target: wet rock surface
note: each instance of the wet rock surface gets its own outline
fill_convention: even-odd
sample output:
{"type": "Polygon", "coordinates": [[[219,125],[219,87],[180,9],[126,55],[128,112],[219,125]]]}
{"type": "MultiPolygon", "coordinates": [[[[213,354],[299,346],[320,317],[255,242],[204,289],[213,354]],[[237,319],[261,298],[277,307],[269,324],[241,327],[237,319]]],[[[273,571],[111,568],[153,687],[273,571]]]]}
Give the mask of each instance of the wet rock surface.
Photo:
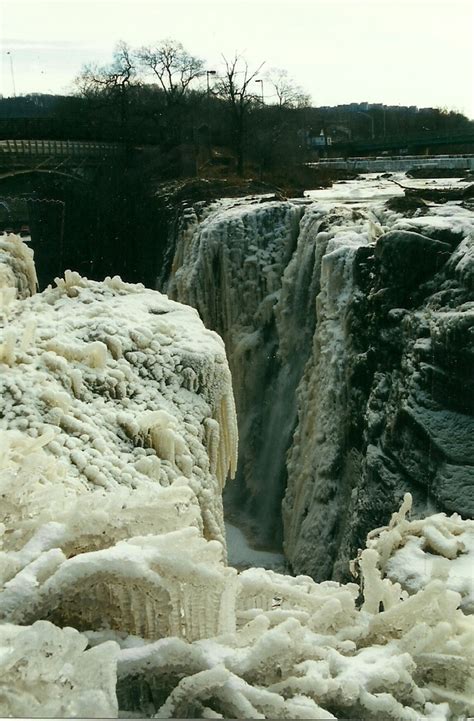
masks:
{"type": "Polygon", "coordinates": [[[393,286],[399,286],[409,289],[428,278],[435,272],[440,269],[451,253],[451,247],[447,244],[420,234],[408,231],[389,231],[378,239],[375,248],[375,257],[379,259],[380,265],[380,282],[393,286]]]}

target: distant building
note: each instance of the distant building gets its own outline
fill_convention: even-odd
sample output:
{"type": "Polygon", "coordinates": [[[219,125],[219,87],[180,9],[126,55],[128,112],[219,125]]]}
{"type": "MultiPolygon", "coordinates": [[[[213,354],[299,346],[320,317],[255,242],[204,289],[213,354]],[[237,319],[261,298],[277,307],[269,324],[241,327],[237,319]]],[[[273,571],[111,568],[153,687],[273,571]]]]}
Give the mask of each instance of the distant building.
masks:
{"type": "Polygon", "coordinates": [[[312,135],[309,131],[306,137],[307,146],[313,149],[323,149],[331,145],[332,145],[332,137],[326,135],[322,128],[319,135],[312,135]]]}

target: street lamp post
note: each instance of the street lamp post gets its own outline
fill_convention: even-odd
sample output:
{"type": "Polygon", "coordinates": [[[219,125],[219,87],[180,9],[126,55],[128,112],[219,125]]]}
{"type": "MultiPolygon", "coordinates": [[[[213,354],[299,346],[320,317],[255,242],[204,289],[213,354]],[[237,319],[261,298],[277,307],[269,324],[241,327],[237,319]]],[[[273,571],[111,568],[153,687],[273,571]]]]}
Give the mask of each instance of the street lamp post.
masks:
{"type": "Polygon", "coordinates": [[[262,79],[258,79],[254,81],[257,83],[260,83],[261,87],[261,101],[263,106],[264,104],[264,82],[262,79]]]}
{"type": "Polygon", "coordinates": [[[210,84],[209,79],[212,74],[212,76],[216,75],[216,70],[206,70],[206,78],[207,90],[206,94],[207,102],[206,100],[207,110],[207,151],[209,155],[209,159],[212,155],[211,135],[210,124],[210,84]]]}
{"type": "Polygon", "coordinates": [[[207,91],[207,96],[209,99],[210,89],[209,76],[212,75],[216,75],[216,71],[214,70],[206,70],[207,91]]]}
{"type": "MultiPolygon", "coordinates": [[[[261,88],[261,98],[262,108],[264,104],[264,84],[263,79],[256,79],[255,82],[260,84],[261,88]]],[[[260,164],[260,180],[264,179],[263,178],[263,158],[261,155],[260,164]]]]}
{"type": "Polygon", "coordinates": [[[14,75],[12,55],[10,51],[5,52],[9,57],[10,63],[10,67],[12,83],[13,91],[13,97],[16,97],[16,91],[14,75]]]}

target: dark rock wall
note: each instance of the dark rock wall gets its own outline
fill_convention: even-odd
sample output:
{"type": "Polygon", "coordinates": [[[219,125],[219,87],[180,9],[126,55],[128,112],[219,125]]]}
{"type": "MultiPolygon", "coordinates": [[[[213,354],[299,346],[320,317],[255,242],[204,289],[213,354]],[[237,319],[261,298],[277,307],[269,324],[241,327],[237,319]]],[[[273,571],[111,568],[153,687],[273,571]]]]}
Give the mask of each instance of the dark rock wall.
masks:
{"type": "Polygon", "coordinates": [[[472,238],[459,243],[460,234],[444,234],[448,242],[440,242],[426,234],[433,231],[428,221],[423,234],[398,229],[384,234],[373,244],[360,248],[351,257],[353,288],[338,317],[327,312],[328,298],[320,294],[320,310],[312,358],[300,388],[299,427],[289,454],[289,483],[284,505],[286,551],[295,570],[319,578],[348,578],[348,560],[355,555],[371,528],[385,524],[407,490],[414,496],[415,512],[428,513],[437,510],[460,513],[464,517],[474,516],[474,435],[473,400],[474,305],[469,272],[472,238]],[[337,328],[344,343],[339,348],[339,375],[327,371],[331,364],[324,360],[324,347],[337,335],[337,328]],[[338,417],[337,424],[329,424],[328,409],[338,417]],[[331,322],[337,324],[330,335],[323,328],[331,322]],[[311,427],[306,418],[310,412],[317,416],[311,427]]]}

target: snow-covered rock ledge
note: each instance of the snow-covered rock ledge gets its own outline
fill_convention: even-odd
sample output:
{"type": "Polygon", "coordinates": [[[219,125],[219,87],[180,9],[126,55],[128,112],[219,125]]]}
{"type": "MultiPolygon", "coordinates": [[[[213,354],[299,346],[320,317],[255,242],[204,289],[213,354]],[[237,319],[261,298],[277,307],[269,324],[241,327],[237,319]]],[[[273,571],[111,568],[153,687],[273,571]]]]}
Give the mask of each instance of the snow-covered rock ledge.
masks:
{"type": "Polygon", "coordinates": [[[102,283],[91,282],[68,270],[64,279],[57,279],[56,286],[5,307],[0,338],[0,376],[1,430],[5,431],[2,444],[3,474],[15,474],[25,461],[32,469],[27,488],[8,487],[9,519],[8,550],[18,550],[39,524],[52,520],[66,523],[68,554],[105,547],[117,540],[139,534],[174,530],[177,526],[160,507],[181,503],[179,528],[196,524],[208,539],[224,540],[222,509],[220,490],[229,471],[234,472],[237,442],[236,424],[231,382],[223,344],[218,335],[204,328],[196,311],[172,301],[157,292],[109,278],[102,283]]]}
{"type": "Polygon", "coordinates": [[[464,615],[474,597],[468,578],[460,581],[472,553],[473,523],[441,514],[423,521],[407,521],[410,496],[387,528],[377,529],[353,566],[361,584],[317,583],[307,576],[290,577],[256,568],[239,573],[225,564],[221,492],[227,474],[234,472],[237,438],[230,376],[221,340],[203,327],[196,312],[143,287],[126,285],[116,278],[95,284],[71,272],[40,295],[31,295],[35,283],[16,282],[16,273],[34,280],[32,260],[14,240],[8,252],[21,260],[4,277],[8,300],[1,309],[0,357],[0,716],[101,717],[131,716],[166,718],[262,718],[445,719],[451,721],[473,715],[474,618],[464,615]],[[415,556],[414,574],[401,573],[400,569],[415,556]]]}

